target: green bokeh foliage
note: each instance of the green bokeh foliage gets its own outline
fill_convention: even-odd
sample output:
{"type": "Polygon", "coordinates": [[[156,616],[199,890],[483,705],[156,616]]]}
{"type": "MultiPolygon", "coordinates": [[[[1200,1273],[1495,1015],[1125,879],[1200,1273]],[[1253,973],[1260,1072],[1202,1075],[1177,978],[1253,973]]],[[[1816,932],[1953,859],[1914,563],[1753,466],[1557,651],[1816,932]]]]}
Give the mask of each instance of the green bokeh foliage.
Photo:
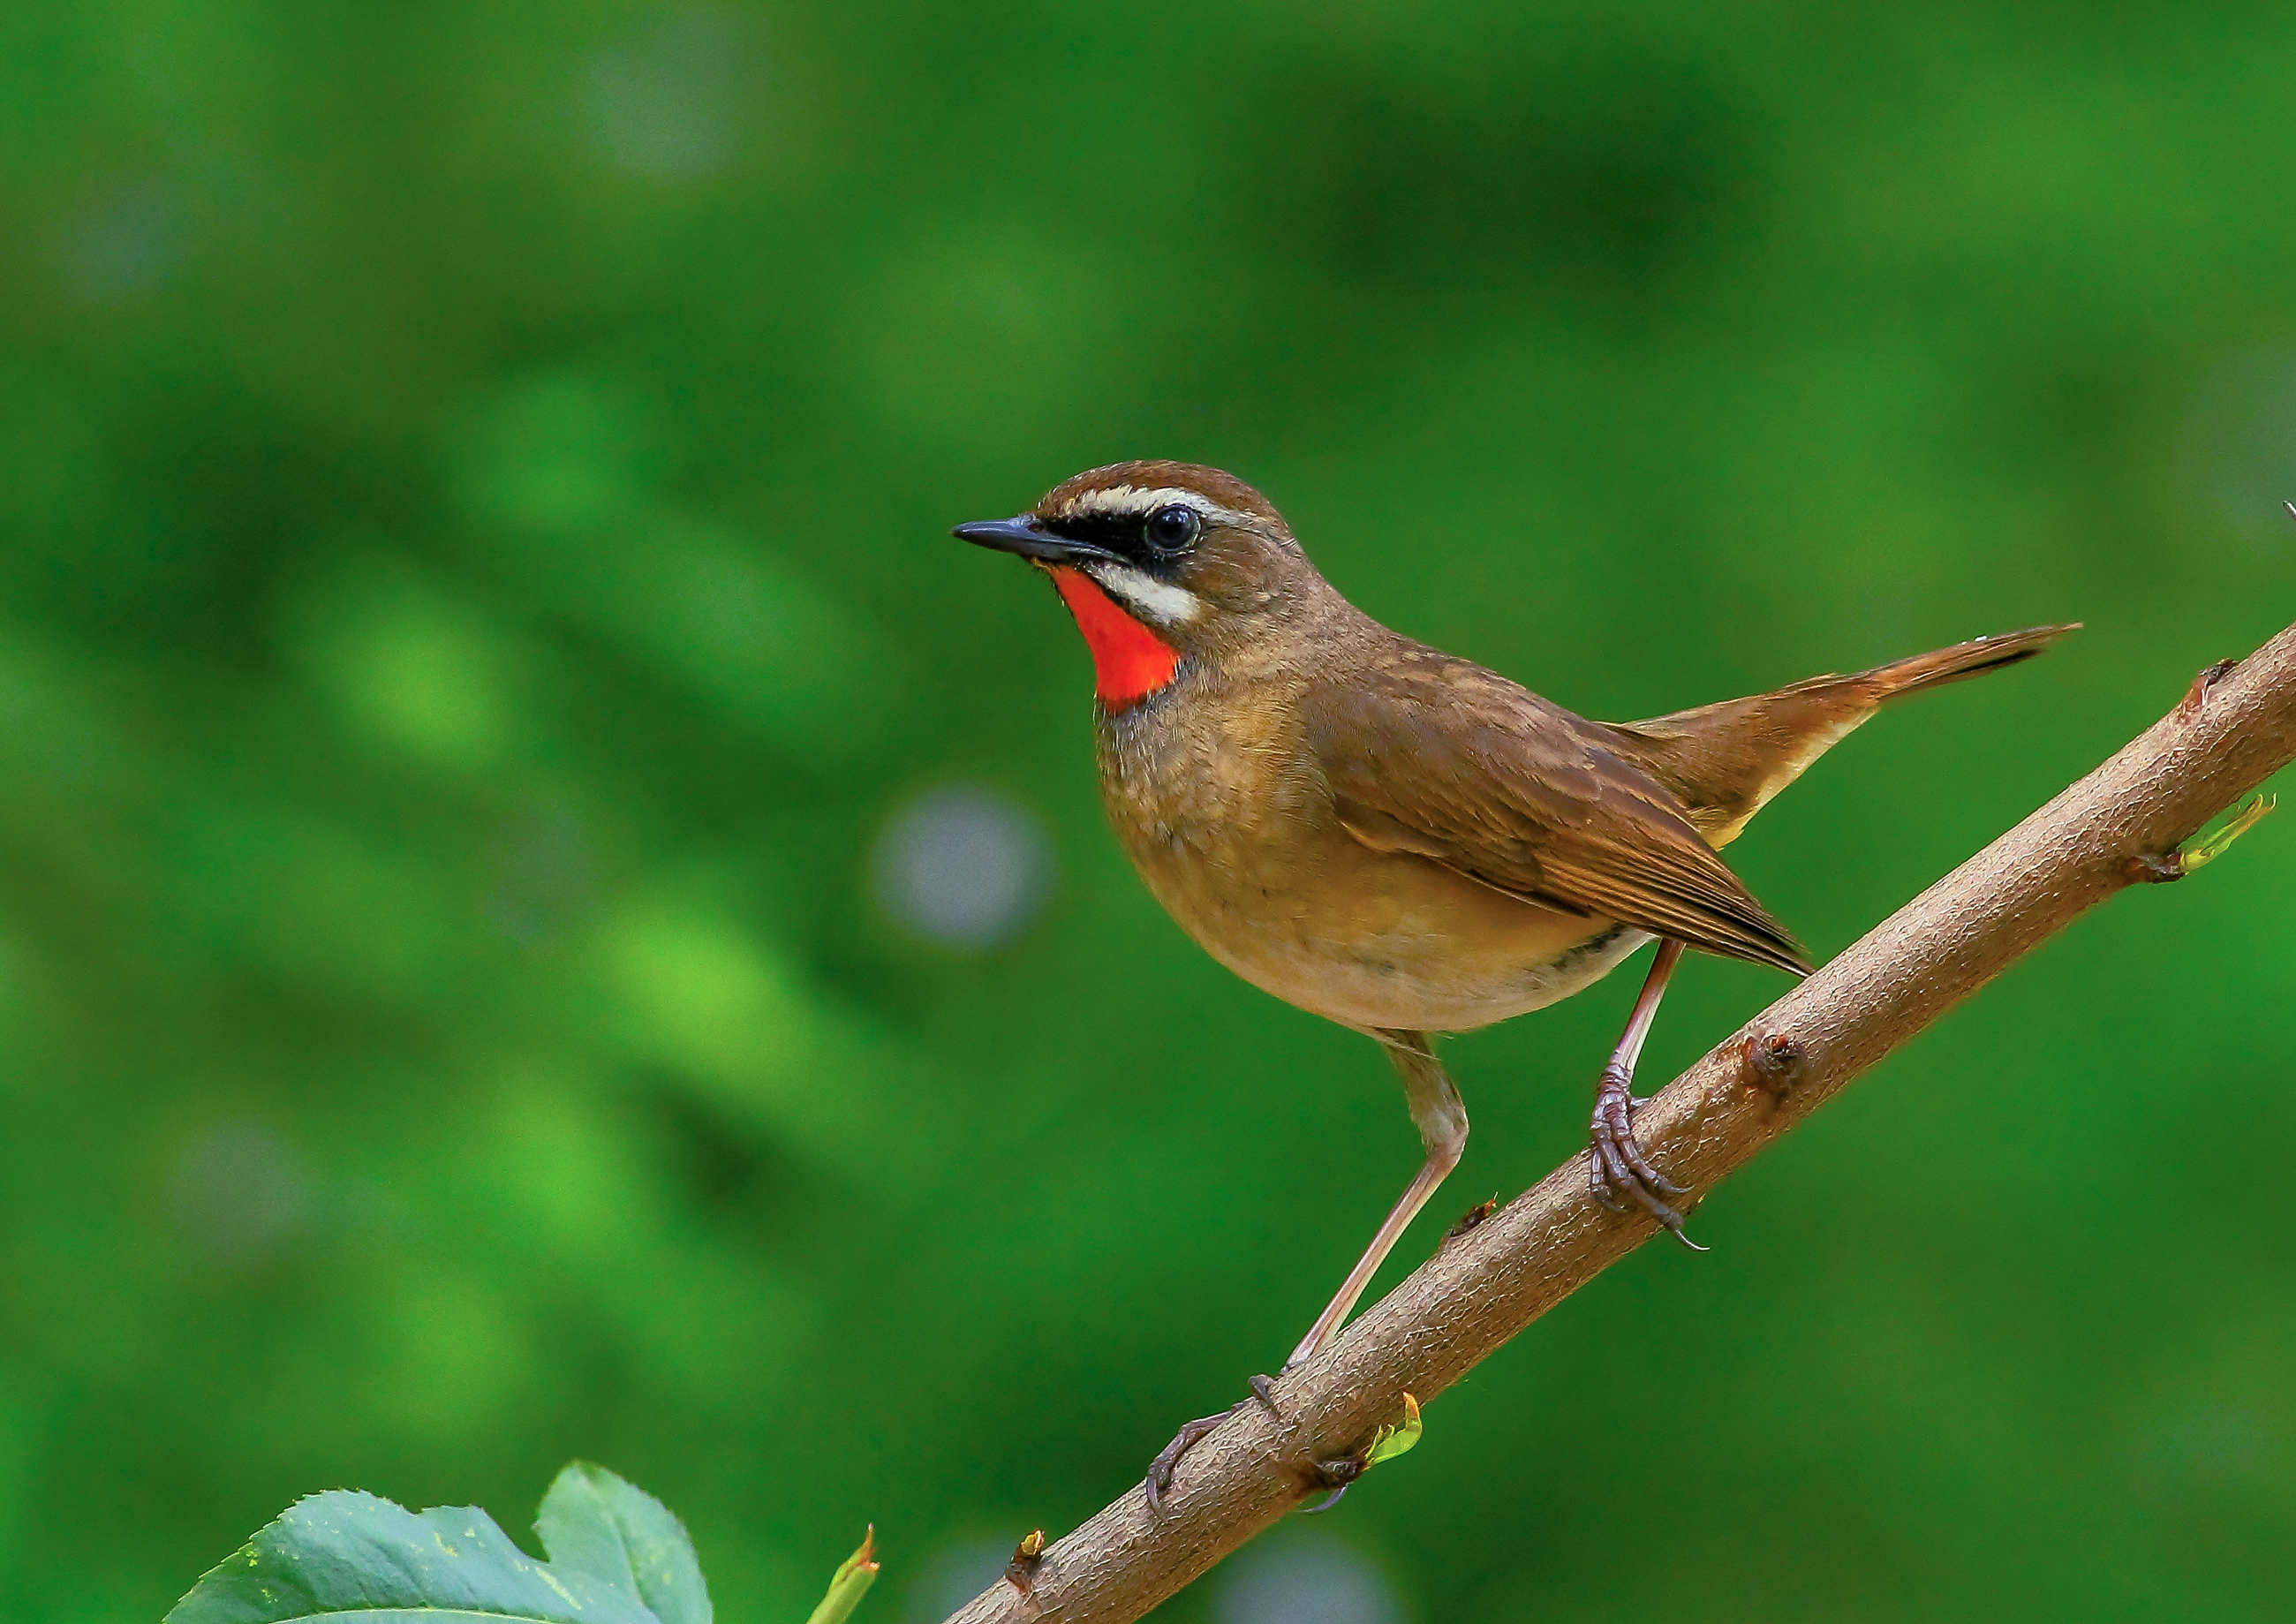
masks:
{"type": "MultiPolygon", "coordinates": [[[[863,1520],[880,1528],[890,1619],[935,1554],[1071,1526],[1292,1342],[1409,1172],[1416,1146],[1374,1051],[1233,980],[1161,918],[1100,829],[1088,769],[1086,659],[1042,585],[945,537],[1095,462],[1160,454],[1234,467],[1277,499],[1333,579],[1373,612],[1595,715],[1641,715],[2048,619],[2089,628],[2037,665],[1923,701],[1856,736],[1732,849],[1751,886],[1820,954],[1831,953],[2296,612],[2296,328],[2286,7],[1359,6],[54,4],[0,20],[0,1591],[25,1620],[145,1620],[298,1494],[354,1485],[410,1505],[518,1505],[566,1457],[608,1460],[685,1514],[728,1617],[799,1617],[863,1520]],[[1061,879],[1017,943],[972,957],[907,939],[871,901],[870,842],[907,796],[946,779],[982,781],[1042,817],[1061,879]]],[[[1429,1409],[1425,1443],[1328,1521],[1382,1563],[1420,1620],[1578,1619],[1665,1605],[1718,1619],[2273,1618],[2296,1583],[2296,1284],[2276,1190],[2296,1152],[2287,930],[2296,839],[2275,819],[2191,884],[2136,893],[2077,924],[1702,1208],[1706,1259],[1648,1248],[1429,1409]]],[[[1456,1207],[1529,1184],[1578,1143],[1592,1071],[1633,990],[1630,978],[1450,1049],[1477,1137],[1397,1278],[1456,1207]]],[[[1701,960],[1680,979],[1644,1064],[1662,1077],[1782,988],[1775,976],[1701,960]]]]}

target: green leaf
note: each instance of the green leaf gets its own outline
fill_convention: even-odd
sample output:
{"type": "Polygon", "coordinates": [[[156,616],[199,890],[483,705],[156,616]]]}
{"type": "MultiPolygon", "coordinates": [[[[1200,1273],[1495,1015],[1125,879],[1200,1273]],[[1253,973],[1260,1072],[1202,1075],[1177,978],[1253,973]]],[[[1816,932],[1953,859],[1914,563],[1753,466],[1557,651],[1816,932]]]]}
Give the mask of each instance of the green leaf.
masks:
{"type": "Polygon", "coordinates": [[[2178,871],[2186,876],[2219,856],[2276,806],[2276,799],[2271,796],[2260,794],[2221,828],[2178,854],[2178,871]]]}
{"type": "Polygon", "coordinates": [[[873,1525],[869,1526],[860,1546],[836,1570],[826,1595],[807,1620],[807,1624],[843,1624],[876,1579],[880,1566],[873,1556],[873,1525]]]}
{"type": "Polygon", "coordinates": [[[692,1542],[682,1523],[663,1504],[611,1472],[589,1463],[575,1462],[561,1472],[544,1499],[536,1527],[554,1565],[594,1578],[621,1595],[637,1600],[664,1624],[712,1624],[713,1609],[692,1542]]]}
{"type": "Polygon", "coordinates": [[[1408,1452],[1421,1439],[1423,1430],[1420,1408],[1414,1395],[1407,1392],[1403,1394],[1405,1418],[1399,1425],[1380,1427],[1365,1456],[1365,1469],[1408,1452]]]}
{"type": "Polygon", "coordinates": [[[305,1497],[212,1571],[167,1616],[166,1624],[285,1624],[291,1620],[340,1620],[348,1624],[660,1624],[656,1615],[633,1596],[578,1569],[537,1562],[518,1548],[482,1509],[439,1506],[417,1514],[366,1492],[337,1490],[305,1497]]]}

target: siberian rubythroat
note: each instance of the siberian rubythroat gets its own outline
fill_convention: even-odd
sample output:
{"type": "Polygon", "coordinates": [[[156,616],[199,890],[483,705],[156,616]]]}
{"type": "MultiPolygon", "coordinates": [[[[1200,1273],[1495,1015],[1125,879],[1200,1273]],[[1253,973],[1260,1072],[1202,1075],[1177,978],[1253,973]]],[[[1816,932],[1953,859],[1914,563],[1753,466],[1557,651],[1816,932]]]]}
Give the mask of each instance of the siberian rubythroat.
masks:
{"type": "MultiPolygon", "coordinates": [[[[2039,627],[1637,723],[1585,719],[1493,672],[1387,630],[1325,582],[1268,501],[1237,478],[1207,467],[1150,460],[1078,473],[1016,518],[956,526],[956,537],[1022,557],[1047,573],[1085,637],[1095,666],[1098,772],[1110,821],[1144,882],[1176,921],[1214,957],[1265,991],[1374,1038],[1394,1062],[1426,1150],[1424,1163],[1285,1366],[1303,1362],[1341,1325],[1389,1251],[1458,1160],[1469,1129],[1461,1099],[1431,1050],[1432,1035],[1475,1029],[1554,1003],[1596,981],[1648,942],[1660,943],[1645,987],[1595,1089],[1587,1175],[1605,1204],[1635,1203],[1680,1236],[1679,1188],[1646,1158],[1633,1134],[1635,1064],[1666,982],[1685,947],[1806,974],[1803,951],[1716,855],[1766,802],[1888,700],[2028,659],[2072,627],[2039,627]]],[[[1168,1485],[1172,1464],[1216,1416],[1183,1432],[1150,1473],[1151,1502],[1168,1485]]]]}

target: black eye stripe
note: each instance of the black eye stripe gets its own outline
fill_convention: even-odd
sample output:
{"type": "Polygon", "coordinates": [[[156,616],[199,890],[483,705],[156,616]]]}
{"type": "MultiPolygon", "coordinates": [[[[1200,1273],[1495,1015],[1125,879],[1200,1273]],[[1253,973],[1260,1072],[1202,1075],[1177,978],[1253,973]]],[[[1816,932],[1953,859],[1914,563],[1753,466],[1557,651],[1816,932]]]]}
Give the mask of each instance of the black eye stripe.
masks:
{"type": "Polygon", "coordinates": [[[1067,539],[1095,544],[1119,552],[1130,552],[1136,546],[1140,533],[1140,516],[1104,513],[1084,513],[1041,521],[1048,530],[1067,539]]]}
{"type": "Polygon", "coordinates": [[[1203,530],[1203,517],[1192,504],[1167,502],[1148,512],[1085,511],[1039,521],[1047,530],[1064,538],[1094,545],[1150,570],[1162,570],[1191,548],[1203,530]]]}

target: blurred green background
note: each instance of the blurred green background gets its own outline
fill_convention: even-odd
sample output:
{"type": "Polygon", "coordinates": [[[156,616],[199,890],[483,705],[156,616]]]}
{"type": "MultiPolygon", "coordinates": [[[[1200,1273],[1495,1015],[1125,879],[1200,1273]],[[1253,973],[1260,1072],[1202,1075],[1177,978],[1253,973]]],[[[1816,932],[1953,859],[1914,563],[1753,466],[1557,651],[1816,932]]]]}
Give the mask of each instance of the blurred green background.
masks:
{"type": "MultiPolygon", "coordinates": [[[[797,1619],[872,1518],[888,1565],[868,1618],[938,1619],[1035,1525],[1062,1532],[1125,1487],[1181,1420],[1227,1403],[1292,1346],[1417,1161],[1417,1144],[1374,1048],[1235,981],[1162,918],[1102,829],[1091,779],[1086,656],[1041,581],[946,537],[1097,462],[1161,455],[1232,467],[1268,491],[1340,586],[1374,614],[1600,717],[1640,716],[2050,619],[2088,627],[2038,664],[1910,704],[1845,744],[1731,851],[1752,888],[1824,957],[2151,722],[2198,669],[2296,618],[2296,214],[2288,6],[860,6],[122,4],[8,7],[0,35],[0,1591],[21,1620],[147,1620],[298,1493],[357,1484],[412,1505],[478,1501],[517,1530],[562,1461],[604,1461],[685,1514],[728,1619],[797,1619]]],[[[2193,884],[2128,895],[2055,939],[1701,1208],[1708,1258],[1645,1248],[1431,1407],[1425,1443],[1319,1523],[1286,1525],[1160,1615],[1226,1624],[1533,1619],[2284,1618],[2296,1578],[2296,1276],[2280,1192],[2296,1152],[2288,951],[2296,830],[2271,821],[2193,884]]],[[[1640,966],[1568,1005],[1451,1046],[1477,1130],[1464,1165],[1382,1278],[1399,1279],[1456,1211],[1569,1155],[1640,966]]],[[[1785,988],[1775,975],[1702,959],[1678,980],[1644,1067],[1661,1079],[1785,988]]]]}

